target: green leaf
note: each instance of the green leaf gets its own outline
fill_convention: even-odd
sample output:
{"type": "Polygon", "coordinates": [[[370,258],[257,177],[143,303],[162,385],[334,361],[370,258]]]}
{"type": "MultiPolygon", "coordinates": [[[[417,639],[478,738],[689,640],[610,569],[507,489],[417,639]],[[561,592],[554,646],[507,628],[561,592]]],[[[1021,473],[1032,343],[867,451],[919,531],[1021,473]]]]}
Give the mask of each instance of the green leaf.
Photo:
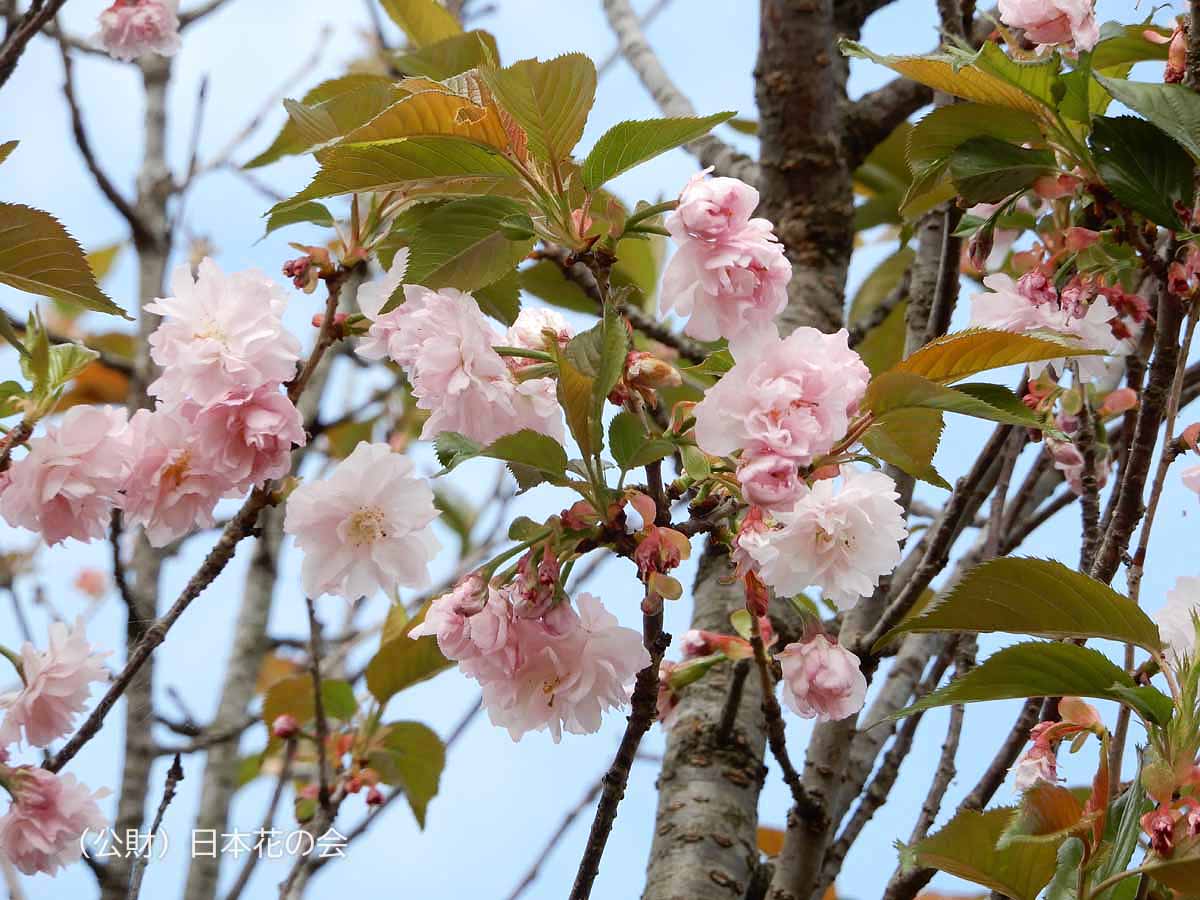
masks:
{"type": "Polygon", "coordinates": [[[86,255],[87,262],[97,282],[101,282],[111,271],[124,246],[124,242],[117,242],[89,251],[86,255]]]}
{"type": "Polygon", "coordinates": [[[987,137],[1017,145],[1042,143],[1043,137],[1035,119],[1024,111],[974,103],[957,103],[936,108],[921,119],[914,127],[909,136],[907,152],[908,163],[915,172],[932,163],[946,163],[956,149],[973,138],[987,137]]]}
{"type": "Polygon", "coordinates": [[[410,42],[418,47],[426,47],[462,33],[458,20],[436,0],[379,0],[389,16],[404,32],[410,42]]]}
{"type": "Polygon", "coordinates": [[[1000,386],[987,384],[965,385],[955,389],[905,371],[889,371],[873,378],[864,397],[863,405],[881,418],[894,410],[913,408],[933,409],[967,415],[992,421],[1034,428],[1042,427],[1043,423],[1010,391],[1000,386]]]}
{"type": "Polygon", "coordinates": [[[1038,114],[1045,114],[1052,106],[1059,62],[1057,55],[1035,62],[1019,62],[1011,59],[994,43],[987,41],[975,56],[959,52],[934,54],[927,56],[884,56],[876,54],[854,41],[843,40],[839,43],[843,53],[849,56],[873,60],[917,82],[966,100],[1038,114]]]}
{"type": "Polygon", "coordinates": [[[909,247],[903,246],[886,258],[867,275],[852,299],[847,316],[848,321],[852,324],[858,324],[869,317],[893,291],[910,267],[915,257],[915,251],[909,247]]]}
{"type": "Polygon", "coordinates": [[[1200,838],[1191,838],[1178,843],[1171,858],[1166,860],[1152,858],[1145,863],[1146,868],[1154,879],[1186,896],[1194,896],[1197,884],[1200,884],[1200,838]]]}
{"type": "MultiPolygon", "coordinates": [[[[1114,802],[1106,823],[1106,833],[1104,839],[1109,851],[1099,861],[1093,875],[1093,884],[1099,883],[1118,872],[1125,871],[1129,866],[1141,835],[1140,819],[1152,806],[1140,781],[1140,766],[1139,774],[1135,775],[1122,795],[1114,802]]],[[[1114,887],[1094,896],[1097,900],[1115,900],[1118,890],[1114,887]]]]}
{"type": "Polygon", "coordinates": [[[311,183],[300,193],[275,205],[267,215],[273,215],[312,200],[358,192],[402,191],[413,197],[457,197],[520,193],[520,184],[516,170],[502,157],[490,149],[449,137],[428,136],[363,145],[342,145],[332,148],[321,155],[321,167],[311,183]]]}
{"type": "MultiPolygon", "coordinates": [[[[365,675],[368,688],[379,704],[386,704],[391,697],[416,683],[422,682],[452,667],[454,663],[443,656],[437,645],[436,637],[429,635],[413,639],[404,634],[381,642],[380,648],[367,664],[365,675]]],[[[408,630],[416,626],[423,617],[423,612],[410,621],[408,630]]]]}
{"type": "Polygon", "coordinates": [[[883,373],[897,365],[903,357],[907,336],[906,317],[908,301],[904,300],[895,306],[881,323],[870,330],[854,348],[873,375],[883,373]]]}
{"type": "Polygon", "coordinates": [[[1148,23],[1110,27],[1117,23],[1106,23],[1101,32],[1101,39],[1092,50],[1091,63],[1093,68],[1100,71],[1147,60],[1160,60],[1165,62],[1168,58],[1169,45],[1151,42],[1144,37],[1145,31],[1152,31],[1164,37],[1170,37],[1173,30],[1148,23]]]}
{"type": "Polygon", "coordinates": [[[971,882],[990,888],[1016,900],[1033,900],[1053,876],[1057,863],[1054,845],[1035,843],[1019,843],[1003,849],[996,848],[1015,811],[1010,807],[985,811],[962,810],[939,831],[911,847],[908,854],[920,865],[938,869],[971,882]]]}
{"type": "Polygon", "coordinates": [[[248,169],[264,166],[286,156],[303,154],[337,139],[374,118],[403,95],[387,78],[375,75],[356,74],[325,81],[308,92],[299,103],[292,100],[284,101],[290,118],[269,147],[244,165],[248,169]]]}
{"type": "Polygon", "coordinates": [[[439,136],[456,138],[498,151],[508,150],[510,138],[498,108],[484,97],[459,95],[440,83],[416,79],[420,85],[430,85],[431,89],[418,91],[401,98],[371,120],[346,134],[339,144],[368,143],[418,137],[439,136]]]}
{"type": "Polygon", "coordinates": [[[1106,185],[1120,202],[1142,214],[1156,224],[1172,229],[1183,229],[1175,205],[1191,209],[1194,197],[1194,163],[1183,149],[1151,123],[1132,117],[1124,116],[1115,118],[1100,117],[1094,120],[1090,143],[1097,165],[1097,170],[1106,185]]]}
{"type": "Polygon", "coordinates": [[[909,372],[946,384],[983,371],[1007,366],[1074,356],[1097,355],[1100,351],[1069,345],[1049,335],[1037,336],[985,329],[971,329],[943,336],[933,341],[911,354],[897,366],[897,370],[909,372]]]}
{"type": "MultiPolygon", "coordinates": [[[[499,223],[507,217],[523,211],[518,203],[500,198],[479,197],[452,201],[437,209],[424,218],[420,228],[413,230],[409,242],[410,254],[406,281],[433,289],[450,287],[469,292],[491,284],[511,273],[532,248],[533,240],[510,240],[499,229],[499,223]]],[[[394,308],[403,298],[399,290],[384,307],[384,311],[394,308]]]]}
{"type": "MultiPolygon", "coordinates": [[[[269,730],[279,715],[292,715],[302,727],[316,718],[316,708],[311,675],[306,673],[277,681],[268,690],[264,698],[261,717],[269,730]]],[[[357,711],[357,705],[352,686],[344,680],[332,679],[323,679],[321,685],[322,707],[327,718],[348,721],[352,720],[357,711]]]]}
{"type": "Polygon", "coordinates": [[[1069,834],[1090,826],[1093,817],[1085,818],[1084,801],[1073,791],[1062,786],[1040,781],[1023,793],[1022,800],[1017,812],[1002,836],[999,846],[1003,848],[1017,842],[1052,840],[1056,845],[1069,834]]]}
{"type": "Polygon", "coordinates": [[[444,432],[438,436],[436,444],[437,454],[444,467],[442,474],[450,471],[466,460],[479,457],[501,460],[507,463],[523,490],[543,481],[559,484],[565,483],[568,460],[564,449],[553,438],[530,429],[523,430],[504,436],[484,447],[455,432],[444,432]]]}
{"type": "Polygon", "coordinates": [[[855,208],[855,230],[863,230],[882,224],[898,224],[901,220],[899,209],[912,181],[912,175],[905,160],[907,141],[913,126],[906,122],[895,128],[887,138],[876,146],[854,173],[854,186],[856,193],[866,195],[866,200],[855,208]]]}
{"type": "Polygon", "coordinates": [[[1058,171],[1054,155],[1050,150],[1026,149],[992,137],[970,138],[955,149],[949,159],[949,170],[956,187],[965,204],[970,205],[987,202],[998,202],[1021,190],[1028,188],[1037,178],[1058,171]]]}
{"type": "Polygon", "coordinates": [[[462,34],[454,35],[424,47],[411,49],[394,55],[395,66],[407,75],[423,76],[438,81],[442,81],[460,73],[492,63],[499,57],[494,36],[484,30],[472,30],[462,34]]]}
{"type": "Polygon", "coordinates": [[[906,618],[879,641],[878,647],[905,633],[947,631],[1024,634],[1061,639],[1077,637],[1108,639],[1133,644],[1157,653],[1162,647],[1157,626],[1137,605],[1107,585],[1052,560],[1013,557],[992,560],[971,568],[955,586],[919,615],[906,618]]]}
{"type": "Polygon", "coordinates": [[[1070,837],[1059,845],[1057,852],[1057,867],[1051,882],[1042,896],[1044,900],[1077,900],[1076,890],[1078,884],[1079,868],[1085,848],[1083,842],[1077,837],[1070,837]]]}
{"type": "Polygon", "coordinates": [[[1114,700],[1132,706],[1140,714],[1152,720],[1153,710],[1128,704],[1128,696],[1114,690],[1114,686],[1134,688],[1132,677],[1097,650],[1070,643],[1046,642],[1025,642],[1002,649],[975,668],[882,721],[892,720],[937,707],[995,700],[1069,696],[1114,700]]]}
{"type": "Polygon", "coordinates": [[[582,170],[583,186],[589,190],[594,190],[618,175],[667,151],[687,143],[709,132],[714,126],[731,118],[735,113],[728,111],[704,117],[672,118],[622,122],[612,127],[597,141],[584,162],[582,170]]]}
{"type": "Polygon", "coordinates": [[[1147,119],[1175,140],[1196,159],[1200,161],[1200,96],[1192,89],[1181,84],[1135,82],[1109,77],[1096,73],[1094,76],[1114,98],[1147,119]]]}
{"type": "Polygon", "coordinates": [[[129,318],[98,286],[82,249],[59,222],[48,213],[19,204],[0,203],[0,282],[22,291],[80,305],[90,310],[129,318]]]}
{"type": "Polygon", "coordinates": [[[598,454],[602,446],[601,423],[593,414],[593,391],[595,379],[586,375],[577,368],[565,354],[560,353],[558,358],[559,374],[557,381],[557,398],[564,412],[568,428],[585,457],[593,457],[598,454]]]}
{"type": "Polygon", "coordinates": [[[909,475],[948,490],[951,486],[937,473],[932,464],[944,425],[942,413],[933,409],[907,408],[893,411],[877,419],[863,436],[862,443],[869,452],[880,459],[896,466],[909,475]]]}
{"type": "Polygon", "coordinates": [[[473,291],[473,295],[481,310],[506,325],[512,325],[520,312],[520,286],[517,269],[509,271],[497,280],[473,291]]]}
{"type": "Polygon", "coordinates": [[[281,227],[301,223],[309,223],[331,228],[335,222],[334,217],[324,205],[316,202],[306,202],[279,212],[275,212],[269,215],[264,237],[281,227]]]}
{"type": "Polygon", "coordinates": [[[0,144],[0,164],[7,160],[7,159],[19,144],[19,140],[10,140],[0,144]]]}
{"type": "Polygon", "coordinates": [[[534,264],[520,269],[518,275],[521,289],[537,297],[551,305],[577,312],[594,314],[598,311],[597,304],[573,281],[567,278],[560,265],[550,260],[540,260],[534,264]]]}
{"type": "Polygon", "coordinates": [[[623,411],[613,418],[609,427],[609,447],[614,459],[622,470],[628,470],[649,464],[672,454],[676,446],[669,441],[646,434],[645,428],[638,417],[628,412],[623,411]]]}
{"type": "Polygon", "coordinates": [[[383,742],[385,750],[378,761],[372,754],[372,766],[378,768],[384,781],[402,788],[420,827],[424,829],[428,804],[437,793],[445,761],[445,746],[439,737],[428,727],[418,722],[403,721],[386,724],[383,742]]]}
{"type": "Polygon", "coordinates": [[[594,101],[597,78],[595,66],[587,56],[581,53],[569,53],[544,62],[534,59],[523,60],[503,69],[485,70],[484,77],[500,104],[526,132],[529,150],[535,158],[555,164],[568,158],[581,136],[594,101]]]}

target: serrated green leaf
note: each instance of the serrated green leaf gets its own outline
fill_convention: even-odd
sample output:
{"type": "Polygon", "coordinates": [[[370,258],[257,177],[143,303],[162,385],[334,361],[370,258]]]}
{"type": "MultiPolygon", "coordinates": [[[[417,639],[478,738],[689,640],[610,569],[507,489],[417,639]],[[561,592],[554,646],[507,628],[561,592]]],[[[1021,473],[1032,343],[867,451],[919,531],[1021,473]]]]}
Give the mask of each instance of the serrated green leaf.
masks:
{"type": "Polygon", "coordinates": [[[538,481],[546,480],[561,484],[566,480],[567,458],[565,450],[553,438],[530,429],[503,436],[485,447],[455,432],[444,432],[438,436],[436,443],[437,456],[445,468],[441,474],[448,472],[466,460],[478,457],[496,459],[508,463],[524,489],[532,485],[527,480],[535,474],[538,481]]]}
{"type": "Polygon", "coordinates": [[[693,479],[697,481],[701,481],[711,476],[711,465],[706,454],[694,445],[688,444],[679,448],[686,473],[693,479]]]}
{"type": "Polygon", "coordinates": [[[907,338],[906,315],[909,301],[904,300],[893,308],[882,322],[867,332],[854,348],[873,375],[883,373],[897,365],[903,357],[907,338]]]}
{"type": "Polygon", "coordinates": [[[412,197],[467,197],[520,194],[521,190],[517,172],[504,158],[490,149],[453,138],[430,136],[362,145],[339,145],[321,154],[321,167],[311,183],[300,193],[275,205],[267,215],[273,215],[312,200],[358,192],[402,191],[412,197]]]}
{"type": "Polygon", "coordinates": [[[887,257],[867,275],[853,297],[847,315],[848,323],[857,324],[869,317],[892,292],[908,270],[915,257],[915,251],[909,247],[901,247],[894,253],[887,257]]]}
{"type": "Polygon", "coordinates": [[[352,74],[321,83],[304,95],[301,101],[285,101],[290,118],[269,147],[244,165],[248,169],[264,166],[286,156],[303,154],[337,139],[369,121],[396,101],[404,92],[396,89],[389,79],[376,75],[352,74]]]}
{"type": "MultiPolygon", "coordinates": [[[[1113,690],[1114,686],[1133,688],[1135,683],[1128,674],[1097,650],[1070,643],[1048,642],[1025,642],[1002,649],[975,668],[884,719],[895,720],[929,709],[950,705],[1010,699],[1070,696],[1112,700],[1127,703],[1129,695],[1113,690]]],[[[1134,706],[1137,711],[1153,721],[1151,708],[1134,706]]]]}
{"type": "MultiPolygon", "coordinates": [[[[1097,884],[1118,872],[1125,871],[1130,864],[1141,834],[1140,819],[1152,806],[1140,781],[1140,765],[1139,771],[1132,779],[1123,794],[1114,802],[1106,823],[1105,842],[1109,850],[1099,861],[1093,876],[1093,883],[1097,884]]],[[[1096,900],[1116,900],[1117,892],[1114,887],[1095,895],[1096,900]]]]}
{"type": "Polygon", "coordinates": [[[421,90],[403,97],[369,121],[346,134],[338,145],[381,142],[407,138],[438,136],[454,138],[499,151],[508,149],[510,137],[497,107],[482,98],[475,99],[454,93],[439,83],[418,80],[421,85],[427,84],[440,89],[421,90]]]}
{"type": "MultiPolygon", "coordinates": [[[[279,715],[291,715],[302,726],[314,720],[316,713],[312,676],[306,673],[282,679],[274,683],[265,694],[262,707],[262,719],[269,730],[279,715]]],[[[336,679],[323,679],[321,687],[322,706],[327,718],[348,721],[352,720],[358,709],[352,687],[347,681],[336,679]]]]}
{"type": "Polygon", "coordinates": [[[462,34],[454,35],[420,48],[412,48],[394,55],[395,66],[407,75],[421,76],[440,81],[474,68],[493,63],[499,57],[495,39],[488,31],[472,30],[462,34]]]}
{"type": "Polygon", "coordinates": [[[904,620],[880,640],[879,646],[902,634],[913,632],[955,631],[1024,634],[1055,638],[1081,637],[1106,639],[1129,643],[1157,653],[1162,646],[1157,625],[1133,602],[1102,583],[1052,560],[1013,557],[991,560],[970,569],[956,585],[922,613],[904,620]]]}
{"type": "Polygon", "coordinates": [[[618,175],[665,152],[695,139],[709,132],[714,126],[731,118],[735,114],[731,111],[703,117],[658,119],[622,122],[611,128],[597,141],[584,162],[582,169],[582,179],[585,189],[594,190],[618,175]]]}
{"type": "Polygon", "coordinates": [[[264,236],[265,237],[280,228],[290,225],[302,223],[309,223],[331,228],[335,223],[334,217],[324,205],[316,202],[306,202],[279,212],[275,212],[269,215],[264,236]]]}
{"type": "Polygon", "coordinates": [[[1094,76],[1114,98],[1147,119],[1175,140],[1195,159],[1200,160],[1200,97],[1192,88],[1179,84],[1135,82],[1116,78],[1112,78],[1096,73],[1094,76]]]}
{"type": "Polygon", "coordinates": [[[609,427],[609,449],[618,465],[623,470],[633,469],[664,458],[674,452],[675,446],[670,441],[647,434],[646,430],[639,417],[623,410],[613,418],[609,427]]]}
{"type": "Polygon", "coordinates": [[[948,490],[951,486],[937,473],[932,464],[944,425],[942,412],[932,409],[908,408],[894,411],[878,418],[863,436],[862,443],[867,450],[879,459],[892,464],[916,478],[948,490]]]}
{"type": "Polygon", "coordinates": [[[19,140],[10,140],[0,144],[0,164],[4,163],[19,144],[19,140]]]}
{"type": "Polygon", "coordinates": [[[517,269],[512,269],[492,283],[476,289],[472,293],[481,310],[507,326],[511,326],[516,320],[520,312],[520,284],[517,269]]]}
{"type": "MultiPolygon", "coordinates": [[[[491,284],[511,273],[532,248],[533,240],[510,240],[498,228],[500,220],[522,211],[518,203],[500,198],[479,197],[452,201],[435,210],[423,219],[421,227],[413,231],[408,244],[410,252],[406,281],[433,289],[450,287],[469,292],[491,284]]],[[[403,298],[394,294],[383,310],[394,308],[403,298]]]]}
{"type": "Polygon", "coordinates": [[[951,152],[948,162],[950,175],[965,205],[998,202],[1017,192],[1029,188],[1037,178],[1057,172],[1057,166],[1053,151],[1023,148],[989,136],[970,138],[951,152]]]}
{"type": "Polygon", "coordinates": [[[844,40],[839,43],[843,53],[849,56],[868,59],[884,65],[917,82],[966,100],[1038,114],[1046,113],[1054,105],[1054,91],[1059,63],[1056,55],[1044,60],[1029,63],[1012,60],[995,43],[986,42],[977,54],[941,53],[924,56],[883,56],[872,52],[857,42],[844,40]]]}
{"type": "Polygon", "coordinates": [[[428,804],[437,793],[445,761],[445,746],[439,737],[428,727],[418,722],[403,721],[386,724],[382,741],[385,755],[378,761],[382,763],[381,774],[386,783],[397,785],[402,788],[420,827],[424,829],[428,804]]]}
{"type": "Polygon", "coordinates": [[[87,262],[97,282],[102,282],[111,271],[124,247],[124,242],[117,242],[89,251],[86,255],[87,262]]]}
{"type": "Polygon", "coordinates": [[[1042,900],[1077,900],[1076,890],[1078,885],[1079,867],[1085,849],[1082,841],[1077,837],[1070,837],[1059,845],[1057,852],[1057,866],[1052,880],[1045,890],[1042,900]]]}
{"type": "Polygon", "coordinates": [[[1024,792],[1017,812],[1001,837],[999,847],[1003,848],[1021,841],[1040,841],[1051,840],[1057,845],[1069,834],[1091,826],[1093,820],[1090,816],[1085,820],[1084,800],[1077,796],[1075,792],[1059,785],[1039,781],[1024,792]]]}
{"type": "Polygon", "coordinates": [[[425,47],[462,33],[462,29],[457,19],[436,0],[380,0],[382,6],[389,16],[404,32],[410,42],[418,47],[425,47]]]}
{"type": "Polygon", "coordinates": [[[1101,117],[1094,120],[1090,143],[1099,174],[1108,188],[1118,200],[1162,227],[1179,230],[1182,226],[1176,206],[1191,210],[1194,197],[1194,164],[1186,152],[1150,122],[1132,117],[1123,116],[1114,118],[1101,117]]]}
{"type": "Polygon", "coordinates": [[[22,291],[82,306],[90,310],[130,318],[99,288],[82,248],[59,222],[49,213],[18,204],[0,203],[0,282],[22,291]]]}
{"type": "Polygon", "coordinates": [[[961,414],[998,422],[1036,428],[1044,424],[1012,392],[1002,386],[986,384],[968,385],[952,388],[905,371],[889,371],[872,378],[864,397],[863,406],[882,418],[892,411],[910,408],[933,409],[961,414]]]}
{"type": "MultiPolygon", "coordinates": [[[[367,664],[365,675],[368,688],[379,704],[386,704],[391,697],[414,684],[427,680],[454,666],[453,662],[444,657],[438,647],[435,636],[428,635],[413,639],[404,634],[382,642],[379,649],[367,664]]],[[[418,624],[423,615],[419,615],[408,624],[408,631],[418,624]]]]}
{"type": "Polygon", "coordinates": [[[985,811],[962,810],[940,830],[907,850],[917,864],[941,870],[974,883],[990,888],[1016,900],[1034,900],[1053,875],[1057,864],[1055,847],[1048,844],[1022,843],[1001,850],[996,847],[1015,811],[1010,807],[985,811]]]}
{"type": "Polygon", "coordinates": [[[459,433],[451,431],[443,431],[435,438],[435,451],[438,459],[445,471],[449,471],[462,462],[478,456],[482,450],[484,446],[459,433]]]}
{"type": "Polygon", "coordinates": [[[986,370],[1065,357],[1097,355],[1099,351],[1070,345],[1049,335],[1040,336],[985,329],[969,329],[941,337],[920,348],[899,363],[895,369],[920,375],[934,381],[947,384],[986,370]]]}
{"type": "Polygon", "coordinates": [[[560,353],[558,361],[557,398],[564,412],[568,428],[583,454],[589,458],[595,456],[601,450],[600,422],[593,419],[593,391],[595,380],[581,372],[565,355],[560,353]]]}
{"type": "Polygon", "coordinates": [[[567,159],[580,138],[594,101],[597,78],[595,66],[587,56],[581,53],[569,53],[544,62],[534,59],[523,60],[503,69],[484,70],[484,77],[500,105],[513,117],[526,133],[530,153],[539,160],[554,163],[567,159]]]}
{"type": "Polygon", "coordinates": [[[1035,118],[1025,111],[974,103],[957,103],[936,108],[916,123],[909,136],[907,154],[908,163],[914,172],[934,163],[946,163],[956,149],[971,139],[987,136],[1014,145],[1041,143],[1042,134],[1035,118]]]}

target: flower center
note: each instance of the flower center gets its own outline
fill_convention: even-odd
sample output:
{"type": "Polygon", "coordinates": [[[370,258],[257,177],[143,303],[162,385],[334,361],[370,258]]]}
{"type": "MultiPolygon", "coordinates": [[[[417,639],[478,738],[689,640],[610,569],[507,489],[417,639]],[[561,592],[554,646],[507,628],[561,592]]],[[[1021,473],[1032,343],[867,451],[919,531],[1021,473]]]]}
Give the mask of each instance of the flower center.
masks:
{"type": "Polygon", "coordinates": [[[380,539],[387,537],[387,521],[384,513],[379,507],[361,507],[350,518],[348,528],[348,536],[351,543],[356,546],[371,544],[380,539]]]}
{"type": "Polygon", "coordinates": [[[189,473],[191,450],[184,450],[174,462],[163,471],[163,481],[171,488],[178,488],[189,473]]]}
{"type": "Polygon", "coordinates": [[[547,703],[548,707],[553,707],[555,697],[555,693],[561,682],[561,677],[555,676],[554,678],[545,680],[542,687],[543,692],[547,697],[547,703]]]}

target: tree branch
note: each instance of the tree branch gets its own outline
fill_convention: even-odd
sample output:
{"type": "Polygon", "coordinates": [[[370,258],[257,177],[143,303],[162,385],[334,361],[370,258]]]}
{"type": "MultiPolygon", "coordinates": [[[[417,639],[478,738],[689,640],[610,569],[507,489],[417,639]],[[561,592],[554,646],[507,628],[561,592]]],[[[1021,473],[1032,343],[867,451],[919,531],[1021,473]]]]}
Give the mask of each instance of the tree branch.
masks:
{"type": "Polygon", "coordinates": [[[66,0],[32,0],[29,10],[25,14],[7,34],[4,41],[0,46],[0,88],[4,85],[12,74],[29,41],[56,16],[58,12],[65,4],[66,0]]]}
{"type": "Polygon", "coordinates": [[[849,163],[854,169],[902,123],[919,109],[930,104],[934,98],[932,89],[904,77],[898,77],[885,85],[864,95],[847,109],[844,120],[844,140],[849,163]]]}

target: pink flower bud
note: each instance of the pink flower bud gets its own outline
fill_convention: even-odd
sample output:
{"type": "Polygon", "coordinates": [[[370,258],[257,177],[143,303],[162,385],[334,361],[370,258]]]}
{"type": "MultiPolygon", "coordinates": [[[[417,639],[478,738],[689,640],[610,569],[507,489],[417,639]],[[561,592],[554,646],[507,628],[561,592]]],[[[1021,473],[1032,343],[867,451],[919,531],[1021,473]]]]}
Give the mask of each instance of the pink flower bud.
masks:
{"type": "Polygon", "coordinates": [[[1160,857],[1167,858],[1173,854],[1174,845],[1175,814],[1169,806],[1163,805],[1145,814],[1140,821],[1143,831],[1149,836],[1151,849],[1160,857]]]}
{"type": "Polygon", "coordinates": [[[283,740],[293,739],[299,732],[300,728],[298,721],[294,716],[287,714],[281,714],[275,718],[272,724],[272,732],[273,736],[283,740]]]}
{"type": "Polygon", "coordinates": [[[754,457],[743,457],[738,469],[737,476],[747,503],[770,510],[783,510],[791,507],[796,499],[807,490],[794,460],[774,454],[767,454],[754,457]]]}
{"type": "Polygon", "coordinates": [[[1101,718],[1095,707],[1078,697],[1063,697],[1059,703],[1059,711],[1062,722],[1088,729],[1094,728],[1101,725],[1101,718]]]}
{"type": "Polygon", "coordinates": [[[350,776],[345,783],[345,791],[350,794],[356,794],[362,789],[363,785],[362,779],[357,776],[350,776]]]}
{"type": "Polygon", "coordinates": [[[1179,439],[1182,444],[1192,450],[1197,450],[1198,444],[1200,440],[1200,422],[1187,426],[1182,432],[1179,439]]]}
{"type": "Polygon", "coordinates": [[[1099,232],[1078,226],[1074,226],[1067,229],[1065,237],[1065,247],[1072,252],[1078,252],[1096,243],[1100,237],[1099,232]]]}
{"type": "Polygon", "coordinates": [[[784,686],[783,697],[788,707],[804,718],[817,718],[822,721],[842,720],[856,714],[863,706],[867,688],[866,680],[860,669],[860,660],[856,655],[838,644],[826,635],[818,635],[802,642],[789,644],[777,656],[782,668],[784,686]]]}
{"type": "Polygon", "coordinates": [[[1055,176],[1044,176],[1035,180],[1032,187],[1036,194],[1046,200],[1052,200],[1073,195],[1081,182],[1078,177],[1068,174],[1060,174],[1055,176]]]}
{"type": "Polygon", "coordinates": [[[369,806],[381,806],[385,801],[385,797],[378,787],[372,786],[368,791],[366,797],[366,804],[369,806]]]}

